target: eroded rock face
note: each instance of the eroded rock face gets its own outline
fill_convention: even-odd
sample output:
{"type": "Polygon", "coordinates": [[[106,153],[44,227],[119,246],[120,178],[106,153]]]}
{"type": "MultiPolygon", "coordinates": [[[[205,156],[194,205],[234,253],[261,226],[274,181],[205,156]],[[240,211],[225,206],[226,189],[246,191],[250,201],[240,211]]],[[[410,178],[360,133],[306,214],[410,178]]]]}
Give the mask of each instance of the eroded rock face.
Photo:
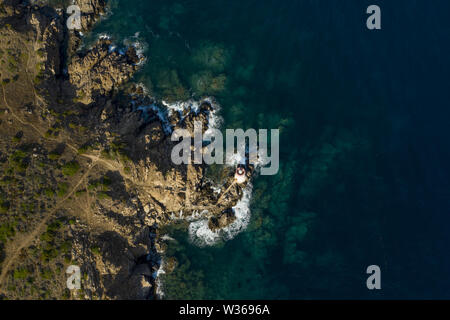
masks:
{"type": "Polygon", "coordinates": [[[165,137],[164,138],[164,133],[163,128],[161,122],[157,121],[155,121],[146,126],[145,127],[142,131],[137,137],[138,141],[139,139],[139,144],[144,145],[146,149],[147,150],[151,150],[150,149],[155,147],[163,141],[165,137]]]}
{"type": "Polygon", "coordinates": [[[76,54],[77,49],[79,48],[82,42],[82,33],[85,33],[92,29],[93,26],[106,11],[107,5],[106,0],[74,0],[73,4],[78,6],[80,8],[81,30],[76,30],[74,29],[68,30],[66,39],[67,41],[67,54],[69,58],[76,54]]]}
{"type": "Polygon", "coordinates": [[[77,101],[84,104],[89,104],[95,101],[95,96],[108,96],[112,90],[127,81],[137,69],[136,61],[140,61],[132,47],[124,54],[120,54],[118,51],[110,51],[111,41],[107,40],[100,40],[94,47],[85,54],[74,56],[69,64],[68,71],[70,82],[76,89],[77,97],[77,101]]]}
{"type": "Polygon", "coordinates": [[[45,12],[31,8],[28,8],[27,19],[27,23],[29,23],[35,31],[35,38],[39,40],[33,45],[33,50],[39,52],[41,62],[43,69],[43,75],[46,75],[50,79],[61,74],[61,56],[62,58],[61,46],[64,38],[62,21],[61,20],[61,16],[54,12],[49,11],[45,12]]]}
{"type": "MultiPolygon", "coordinates": [[[[144,187],[145,192],[139,193],[139,198],[145,206],[145,214],[149,216],[147,220],[159,222],[167,221],[169,216],[178,215],[182,210],[185,217],[196,211],[208,210],[210,214],[217,214],[229,207],[234,206],[242,195],[242,186],[236,185],[228,190],[225,196],[215,193],[205,179],[205,165],[190,164],[186,165],[175,165],[171,160],[171,154],[174,147],[178,142],[171,141],[171,136],[163,129],[167,124],[163,124],[156,114],[150,114],[145,117],[141,111],[132,108],[121,114],[119,110],[120,106],[111,105],[107,115],[97,129],[98,132],[102,132],[104,127],[116,137],[124,147],[123,152],[129,155],[131,160],[127,165],[129,178],[144,187]],[[112,116],[120,113],[119,117],[112,116]]],[[[171,130],[182,128],[193,134],[195,120],[203,123],[203,131],[207,130],[209,123],[209,113],[212,107],[210,103],[205,101],[199,111],[187,113],[182,120],[178,116],[178,122],[172,121],[171,130]]],[[[228,187],[233,181],[233,175],[229,175],[228,187]]],[[[133,103],[138,104],[139,100],[133,103]]]]}
{"type": "Polygon", "coordinates": [[[86,31],[90,29],[97,20],[101,14],[105,14],[105,9],[107,4],[105,0],[75,0],[74,3],[79,6],[81,13],[81,22],[82,30],[86,31]]]}
{"type": "Polygon", "coordinates": [[[226,210],[217,216],[210,217],[208,225],[209,227],[212,231],[216,231],[218,230],[226,227],[232,223],[237,219],[231,210],[226,210]]]}

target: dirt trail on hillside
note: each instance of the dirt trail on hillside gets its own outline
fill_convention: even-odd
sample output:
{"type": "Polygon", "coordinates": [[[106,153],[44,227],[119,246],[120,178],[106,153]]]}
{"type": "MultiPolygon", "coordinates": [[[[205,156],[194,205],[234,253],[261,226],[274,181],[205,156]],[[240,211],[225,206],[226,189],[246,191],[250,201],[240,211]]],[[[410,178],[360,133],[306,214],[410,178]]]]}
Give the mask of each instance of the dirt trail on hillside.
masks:
{"type": "Polygon", "coordinates": [[[90,173],[91,170],[95,167],[96,163],[92,163],[89,167],[85,174],[82,176],[80,180],[64,198],[59,202],[56,205],[51,211],[47,213],[46,217],[36,226],[32,232],[28,234],[23,238],[18,239],[10,243],[8,243],[6,252],[7,252],[5,260],[2,265],[2,270],[0,276],[0,293],[5,283],[5,279],[9,270],[21,251],[23,249],[30,245],[43,231],[43,229],[54,215],[69,198],[75,193],[79,186],[83,183],[90,173]],[[12,251],[8,252],[9,248],[12,248],[12,251]],[[20,244],[15,243],[20,241],[20,244]]]}

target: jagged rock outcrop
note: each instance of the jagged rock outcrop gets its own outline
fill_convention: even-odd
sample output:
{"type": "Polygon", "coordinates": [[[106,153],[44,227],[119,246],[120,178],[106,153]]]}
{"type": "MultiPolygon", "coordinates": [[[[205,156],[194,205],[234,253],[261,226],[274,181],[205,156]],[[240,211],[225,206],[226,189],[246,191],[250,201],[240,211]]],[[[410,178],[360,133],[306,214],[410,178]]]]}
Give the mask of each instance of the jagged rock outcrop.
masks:
{"type": "Polygon", "coordinates": [[[85,104],[89,104],[95,101],[95,96],[106,96],[110,95],[111,91],[130,79],[131,75],[137,70],[137,64],[140,60],[133,48],[129,48],[125,54],[115,51],[109,50],[112,44],[110,40],[103,39],[97,42],[94,47],[84,54],[80,54],[73,57],[68,67],[68,73],[70,78],[70,82],[76,89],[77,96],[76,101],[85,104]]]}
{"type": "Polygon", "coordinates": [[[92,27],[101,15],[105,13],[107,2],[104,0],[75,0],[74,3],[76,5],[80,8],[81,14],[81,24],[82,30],[86,31],[92,28],[92,27]]]}
{"type": "Polygon", "coordinates": [[[42,65],[42,76],[46,75],[48,79],[50,79],[61,74],[61,58],[63,54],[61,51],[61,46],[64,38],[63,27],[60,14],[59,16],[56,12],[49,11],[37,10],[30,8],[27,15],[27,21],[35,32],[35,37],[38,41],[33,44],[33,50],[38,52],[42,65]]]}
{"type": "Polygon", "coordinates": [[[208,225],[209,227],[212,231],[216,231],[220,229],[224,228],[232,223],[236,220],[236,218],[231,210],[226,210],[217,216],[210,217],[208,225]]]}

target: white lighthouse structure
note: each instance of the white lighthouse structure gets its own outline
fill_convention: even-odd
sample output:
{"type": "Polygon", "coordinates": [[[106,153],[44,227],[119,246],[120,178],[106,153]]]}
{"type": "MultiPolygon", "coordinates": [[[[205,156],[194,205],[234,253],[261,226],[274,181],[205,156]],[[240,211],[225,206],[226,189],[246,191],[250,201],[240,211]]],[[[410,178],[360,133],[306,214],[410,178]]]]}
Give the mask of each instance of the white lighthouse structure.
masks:
{"type": "Polygon", "coordinates": [[[238,166],[235,173],[235,179],[236,183],[241,184],[245,183],[247,180],[246,172],[245,168],[238,166]]]}

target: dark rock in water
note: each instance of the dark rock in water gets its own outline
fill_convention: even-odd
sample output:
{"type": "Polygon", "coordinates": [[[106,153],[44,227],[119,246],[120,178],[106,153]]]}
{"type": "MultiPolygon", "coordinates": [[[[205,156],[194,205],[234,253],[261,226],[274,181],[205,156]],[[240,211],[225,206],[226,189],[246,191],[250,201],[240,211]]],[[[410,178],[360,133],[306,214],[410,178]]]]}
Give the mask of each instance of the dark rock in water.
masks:
{"type": "Polygon", "coordinates": [[[168,257],[164,264],[164,270],[166,273],[170,273],[173,272],[178,265],[178,261],[173,257],[168,257]]]}
{"type": "Polygon", "coordinates": [[[138,64],[141,60],[137,54],[136,49],[133,47],[129,47],[126,53],[126,55],[129,61],[133,64],[138,64]]]}
{"type": "Polygon", "coordinates": [[[234,213],[231,209],[230,209],[221,213],[219,216],[215,217],[211,217],[208,224],[209,228],[213,231],[217,231],[219,229],[225,228],[236,220],[234,213]]]}
{"type": "Polygon", "coordinates": [[[208,102],[206,101],[202,103],[200,107],[200,111],[203,112],[208,112],[213,110],[213,108],[211,104],[208,102]]]}

